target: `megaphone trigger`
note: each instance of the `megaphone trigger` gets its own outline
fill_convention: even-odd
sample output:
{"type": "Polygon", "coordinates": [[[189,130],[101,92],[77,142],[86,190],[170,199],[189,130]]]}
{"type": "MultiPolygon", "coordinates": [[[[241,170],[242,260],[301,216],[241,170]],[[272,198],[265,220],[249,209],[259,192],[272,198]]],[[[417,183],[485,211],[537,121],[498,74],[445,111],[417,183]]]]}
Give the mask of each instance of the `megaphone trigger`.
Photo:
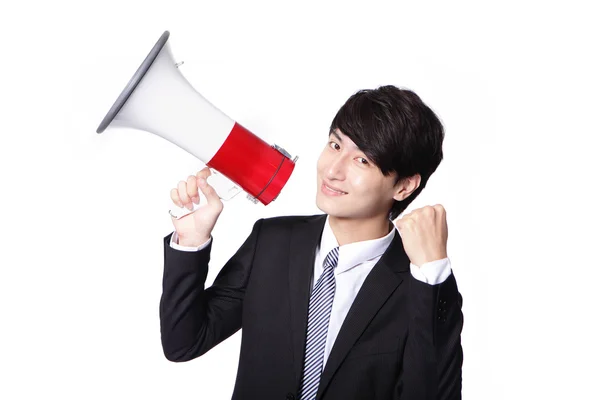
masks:
{"type": "Polygon", "coordinates": [[[234,183],[223,175],[219,173],[215,170],[211,168],[211,175],[207,179],[207,183],[214,189],[217,194],[221,199],[226,201],[230,200],[234,197],[241,192],[241,188],[234,183]]]}

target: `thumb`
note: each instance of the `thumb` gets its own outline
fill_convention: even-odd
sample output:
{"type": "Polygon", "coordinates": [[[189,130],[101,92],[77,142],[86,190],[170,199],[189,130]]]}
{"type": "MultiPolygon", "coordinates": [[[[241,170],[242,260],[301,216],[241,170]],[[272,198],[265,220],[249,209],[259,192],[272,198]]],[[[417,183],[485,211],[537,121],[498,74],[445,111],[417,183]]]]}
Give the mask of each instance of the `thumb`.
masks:
{"type": "Polygon", "coordinates": [[[401,230],[403,226],[403,222],[402,218],[397,218],[397,219],[393,221],[393,223],[398,230],[401,230]]]}
{"type": "Polygon", "coordinates": [[[205,178],[200,177],[198,178],[197,179],[197,183],[199,188],[206,197],[207,198],[207,202],[210,204],[221,201],[220,198],[213,187],[208,184],[205,178]]]}

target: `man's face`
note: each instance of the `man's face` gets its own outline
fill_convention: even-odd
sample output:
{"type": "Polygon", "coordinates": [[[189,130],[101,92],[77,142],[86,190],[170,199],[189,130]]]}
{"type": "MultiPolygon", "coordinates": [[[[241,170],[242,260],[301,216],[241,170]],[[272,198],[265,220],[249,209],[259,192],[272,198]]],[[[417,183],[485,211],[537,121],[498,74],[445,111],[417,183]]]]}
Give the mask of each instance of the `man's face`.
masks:
{"type": "Polygon", "coordinates": [[[337,129],[329,135],[327,143],[317,163],[317,192],[316,201],[317,207],[328,215],[343,218],[360,219],[371,218],[387,214],[393,203],[393,198],[397,190],[394,186],[395,176],[384,176],[379,168],[345,135],[337,129]]]}

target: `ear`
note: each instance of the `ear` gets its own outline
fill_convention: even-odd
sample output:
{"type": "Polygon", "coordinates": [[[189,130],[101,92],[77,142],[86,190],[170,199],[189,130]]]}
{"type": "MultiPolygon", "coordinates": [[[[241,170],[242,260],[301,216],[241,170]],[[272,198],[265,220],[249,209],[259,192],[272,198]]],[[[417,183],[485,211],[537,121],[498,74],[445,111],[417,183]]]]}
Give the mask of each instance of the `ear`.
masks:
{"type": "Polygon", "coordinates": [[[401,180],[400,180],[396,186],[395,190],[395,194],[393,198],[397,201],[401,201],[408,197],[419,187],[421,180],[420,174],[416,174],[412,176],[401,180]]]}

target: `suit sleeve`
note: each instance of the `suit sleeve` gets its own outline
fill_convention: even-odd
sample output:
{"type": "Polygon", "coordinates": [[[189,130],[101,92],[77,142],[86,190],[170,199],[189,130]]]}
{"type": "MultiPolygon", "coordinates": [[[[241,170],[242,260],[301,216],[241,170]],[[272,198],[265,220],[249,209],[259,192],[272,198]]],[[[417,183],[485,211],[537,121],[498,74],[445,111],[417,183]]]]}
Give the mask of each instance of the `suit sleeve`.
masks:
{"type": "Polygon", "coordinates": [[[404,351],[402,371],[397,382],[394,399],[401,400],[461,400],[463,354],[461,342],[461,333],[463,325],[462,297],[458,290],[453,272],[442,284],[430,285],[413,278],[410,279],[409,330],[404,351]]]}
{"type": "Polygon", "coordinates": [[[235,254],[221,269],[212,286],[205,289],[205,284],[212,245],[212,241],[204,248],[195,252],[182,251],[170,247],[171,233],[163,239],[164,257],[163,288],[159,306],[161,340],[164,354],[168,360],[176,362],[189,361],[202,355],[218,344],[232,335],[241,328],[243,300],[254,257],[255,249],[262,223],[260,219],[255,223],[250,235],[235,254]]]}

